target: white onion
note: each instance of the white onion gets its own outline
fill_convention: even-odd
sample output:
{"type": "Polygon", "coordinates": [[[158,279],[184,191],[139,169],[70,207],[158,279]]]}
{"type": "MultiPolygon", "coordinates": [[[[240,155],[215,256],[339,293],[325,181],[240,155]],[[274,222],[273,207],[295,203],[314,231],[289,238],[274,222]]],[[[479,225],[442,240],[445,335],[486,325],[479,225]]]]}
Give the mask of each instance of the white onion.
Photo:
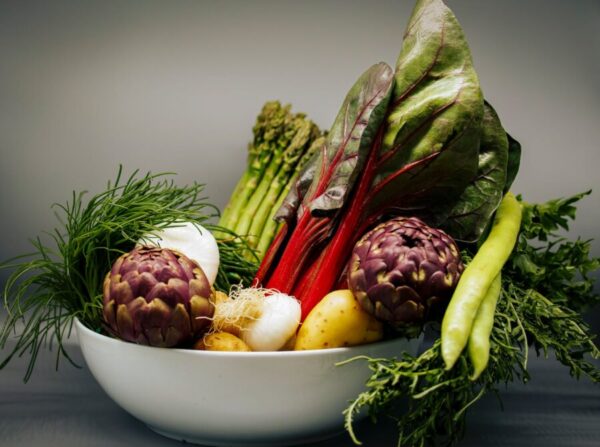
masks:
{"type": "Polygon", "coordinates": [[[299,302],[294,297],[281,293],[276,293],[262,298],[260,317],[252,321],[241,331],[241,339],[254,351],[275,351],[281,349],[285,344],[295,333],[300,322],[301,314],[301,308],[299,302]]]}
{"type": "Polygon", "coordinates": [[[202,269],[212,287],[216,278],[219,265],[219,253],[218,246],[214,237],[209,231],[200,225],[190,222],[179,222],[159,231],[143,237],[138,241],[138,245],[150,246],[170,249],[178,251],[197,263],[202,269]]]}

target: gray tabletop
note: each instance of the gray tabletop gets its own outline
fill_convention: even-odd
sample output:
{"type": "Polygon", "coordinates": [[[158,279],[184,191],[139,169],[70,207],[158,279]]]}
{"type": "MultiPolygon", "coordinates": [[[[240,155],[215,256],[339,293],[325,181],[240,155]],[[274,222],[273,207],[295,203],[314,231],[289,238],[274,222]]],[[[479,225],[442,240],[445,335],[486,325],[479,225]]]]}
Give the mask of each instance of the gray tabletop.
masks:
{"type": "MultiPolygon", "coordinates": [[[[0,447],[29,446],[33,447],[102,446],[181,446],[182,443],[161,437],[121,409],[103,392],[86,367],[77,345],[70,345],[70,352],[83,369],[77,369],[64,362],[56,372],[54,366],[54,354],[47,351],[41,353],[32,379],[26,385],[22,381],[27,359],[16,359],[0,372],[0,447]]],[[[554,360],[533,358],[530,363],[532,381],[526,385],[513,384],[503,392],[503,412],[495,396],[487,396],[472,408],[468,417],[467,434],[459,447],[480,446],[495,446],[600,447],[600,387],[587,380],[575,381],[569,376],[568,371],[554,360]]],[[[375,426],[366,421],[358,426],[358,433],[365,446],[396,446],[393,424],[384,422],[375,426]]],[[[347,435],[344,434],[313,446],[348,446],[353,445],[347,435]]]]}

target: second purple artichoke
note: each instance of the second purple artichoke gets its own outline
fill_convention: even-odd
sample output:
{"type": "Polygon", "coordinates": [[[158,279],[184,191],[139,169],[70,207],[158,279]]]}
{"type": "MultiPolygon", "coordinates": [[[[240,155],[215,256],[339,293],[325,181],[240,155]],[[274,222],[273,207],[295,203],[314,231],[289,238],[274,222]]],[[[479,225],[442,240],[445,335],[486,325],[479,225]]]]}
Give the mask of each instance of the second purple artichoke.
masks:
{"type": "Polygon", "coordinates": [[[363,236],[355,246],[348,268],[348,283],[363,308],[379,319],[400,328],[420,325],[430,319],[439,317],[445,308],[464,268],[461,261],[459,249],[453,239],[441,230],[432,228],[419,219],[398,217],[381,224],[363,236]]]}

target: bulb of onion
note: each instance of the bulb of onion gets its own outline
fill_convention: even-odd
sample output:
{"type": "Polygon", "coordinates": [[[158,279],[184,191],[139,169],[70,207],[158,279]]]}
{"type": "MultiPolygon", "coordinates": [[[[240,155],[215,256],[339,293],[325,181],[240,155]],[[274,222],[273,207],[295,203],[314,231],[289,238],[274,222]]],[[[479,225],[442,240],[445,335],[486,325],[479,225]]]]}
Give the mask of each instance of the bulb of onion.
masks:
{"type": "Polygon", "coordinates": [[[277,293],[272,295],[266,296],[263,300],[259,317],[251,321],[241,333],[242,340],[255,351],[276,351],[283,347],[288,340],[294,335],[300,322],[301,311],[299,302],[294,298],[282,293],[277,293]]]}
{"type": "Polygon", "coordinates": [[[254,288],[239,288],[232,291],[232,296],[216,303],[213,318],[213,330],[229,332],[239,337],[254,351],[276,351],[282,349],[295,334],[299,326],[301,315],[300,304],[296,298],[285,294],[266,289],[254,288]]]}
{"type": "Polygon", "coordinates": [[[161,230],[145,236],[138,241],[138,245],[166,248],[178,251],[194,261],[201,267],[209,282],[212,286],[216,278],[219,265],[219,251],[217,243],[213,235],[206,229],[200,225],[190,222],[178,222],[170,226],[166,227],[161,230]]]}

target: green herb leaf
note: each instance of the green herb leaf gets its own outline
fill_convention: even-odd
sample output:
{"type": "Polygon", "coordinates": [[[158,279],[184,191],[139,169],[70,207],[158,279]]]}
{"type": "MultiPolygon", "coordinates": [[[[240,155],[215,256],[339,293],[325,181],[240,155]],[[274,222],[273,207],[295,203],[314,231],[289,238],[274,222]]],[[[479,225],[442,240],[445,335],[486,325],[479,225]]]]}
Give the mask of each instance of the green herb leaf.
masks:
{"type": "Polygon", "coordinates": [[[600,304],[600,296],[594,292],[594,281],[592,273],[600,267],[600,258],[591,257],[591,242],[579,239],[572,241],[560,236],[557,231],[569,229],[569,220],[575,219],[576,213],[575,203],[592,192],[587,191],[570,197],[552,200],[542,204],[523,204],[523,218],[522,231],[515,251],[506,267],[514,283],[539,291],[543,295],[551,298],[554,303],[560,304],[579,312],[600,304]]]}

